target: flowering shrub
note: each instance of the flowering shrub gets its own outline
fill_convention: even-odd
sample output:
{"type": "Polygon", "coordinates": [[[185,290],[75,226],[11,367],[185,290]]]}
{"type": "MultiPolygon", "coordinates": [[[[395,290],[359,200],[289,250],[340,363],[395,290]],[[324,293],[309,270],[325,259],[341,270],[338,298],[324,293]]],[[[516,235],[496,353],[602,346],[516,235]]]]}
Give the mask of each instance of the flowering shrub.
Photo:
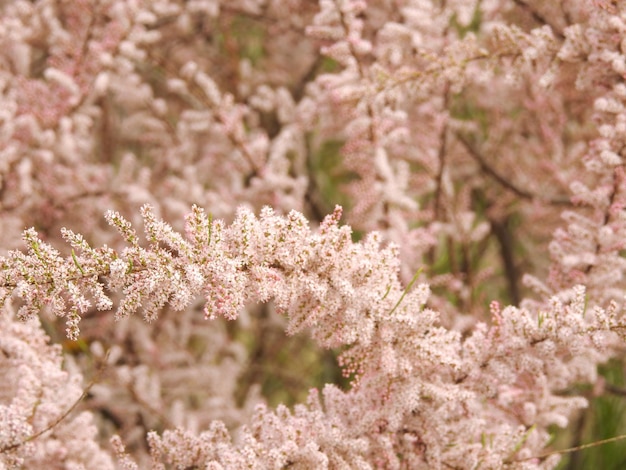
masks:
{"type": "Polygon", "coordinates": [[[626,320],[623,314],[626,229],[626,2],[505,0],[318,0],[151,0],[7,0],[0,7],[0,468],[134,469],[251,468],[527,469],[556,467],[561,457],[551,444],[555,429],[573,427],[592,396],[623,392],[597,373],[600,365],[625,358],[626,320]]]}

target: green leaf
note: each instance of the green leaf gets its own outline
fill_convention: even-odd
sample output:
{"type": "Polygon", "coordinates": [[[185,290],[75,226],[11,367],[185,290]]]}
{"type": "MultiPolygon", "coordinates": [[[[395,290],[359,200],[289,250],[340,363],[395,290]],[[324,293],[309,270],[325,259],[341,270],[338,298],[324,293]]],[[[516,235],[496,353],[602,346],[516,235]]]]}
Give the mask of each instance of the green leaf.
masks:
{"type": "Polygon", "coordinates": [[[419,268],[417,272],[415,274],[412,279],[404,290],[400,298],[395,305],[389,314],[390,316],[396,310],[401,303],[408,292],[412,287],[423,270],[423,268],[419,268]]]}
{"type": "Polygon", "coordinates": [[[72,249],[71,252],[72,258],[74,262],[74,263],[84,277],[85,273],[85,272],[79,262],[75,254],[74,249],[72,249]]]}

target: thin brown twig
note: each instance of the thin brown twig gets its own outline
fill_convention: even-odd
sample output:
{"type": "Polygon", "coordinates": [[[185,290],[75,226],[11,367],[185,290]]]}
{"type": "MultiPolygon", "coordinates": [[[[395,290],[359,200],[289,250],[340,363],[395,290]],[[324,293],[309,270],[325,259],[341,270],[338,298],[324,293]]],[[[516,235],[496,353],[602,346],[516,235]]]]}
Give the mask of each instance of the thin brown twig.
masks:
{"type": "Polygon", "coordinates": [[[459,141],[465,148],[471,157],[478,163],[482,170],[494,179],[502,186],[515,194],[521,198],[532,200],[538,200],[555,205],[561,205],[570,206],[574,204],[567,198],[544,198],[518,187],[499,173],[487,163],[486,159],[480,153],[464,136],[457,132],[455,135],[459,141]]]}
{"type": "Polygon", "coordinates": [[[528,12],[536,22],[545,25],[549,26],[551,29],[560,39],[564,40],[565,36],[562,31],[553,24],[543,15],[534,8],[522,0],[513,0],[513,2],[521,8],[528,12]]]}
{"type": "MultiPolygon", "coordinates": [[[[436,187],[434,197],[434,220],[440,220],[441,215],[440,213],[442,205],[442,198],[443,178],[446,164],[446,160],[448,141],[448,123],[446,122],[442,127],[439,137],[440,143],[438,151],[438,156],[439,166],[436,177],[436,187]]],[[[444,108],[448,108],[450,83],[446,82],[443,95],[444,99],[444,108]]]]}
{"type": "Polygon", "coordinates": [[[626,434],[622,434],[614,437],[601,440],[577,446],[564,449],[551,451],[530,457],[515,460],[516,462],[520,462],[525,461],[536,459],[544,459],[548,457],[553,455],[560,454],[571,453],[606,444],[619,441],[626,439],[626,434]]]}
{"type": "Polygon", "coordinates": [[[606,384],[604,388],[605,388],[605,390],[614,395],[616,395],[622,397],[626,397],[626,388],[625,388],[610,384],[606,384]]]}
{"type": "Polygon", "coordinates": [[[514,250],[514,242],[513,237],[509,228],[509,215],[504,220],[500,221],[493,218],[489,218],[490,225],[500,247],[500,253],[505,274],[508,286],[508,291],[512,304],[518,306],[521,300],[518,283],[519,275],[515,261],[514,250]]]}

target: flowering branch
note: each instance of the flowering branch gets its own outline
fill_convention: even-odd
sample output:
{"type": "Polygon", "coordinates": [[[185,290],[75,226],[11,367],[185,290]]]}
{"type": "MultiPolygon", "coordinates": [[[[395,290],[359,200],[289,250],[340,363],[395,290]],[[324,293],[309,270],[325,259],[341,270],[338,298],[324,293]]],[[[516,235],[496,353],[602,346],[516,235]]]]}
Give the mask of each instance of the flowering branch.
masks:
{"type": "MultiPolygon", "coordinates": [[[[504,455],[528,456],[536,454],[547,442],[547,425],[565,425],[569,414],[586,403],[582,398],[560,398],[558,391],[580,380],[593,380],[596,364],[605,358],[606,335],[623,332],[625,327],[619,319],[617,303],[605,310],[595,306],[589,316],[584,288],[578,287],[550,300],[549,308],[535,313],[492,305],[493,326],[479,325],[467,339],[438,325],[439,315],[425,306],[430,292],[425,284],[403,288],[398,278],[399,261],[395,247],[380,248],[378,235],[370,234],[362,243],[351,242],[349,226],[339,227],[340,207],[324,219],[317,234],[311,231],[305,218],[294,211],[284,218],[265,208],[258,219],[249,211],[241,208],[231,226],[209,218],[196,205],[186,219],[186,233],[184,237],[156,217],[148,205],[142,209],[147,244],[144,248],[134,228],[117,212],[108,212],[106,217],[128,244],[119,254],[105,247],[94,250],[79,236],[65,229],[64,237],[76,252],[64,259],[30,230],[25,232],[28,253],[12,252],[2,260],[4,298],[14,294],[22,300],[21,317],[48,304],[58,316],[67,312],[59,307],[69,303],[68,337],[77,337],[79,315],[90,307],[89,294],[99,306],[108,307],[112,302],[104,290],[121,290],[123,295],[116,313],[118,320],[141,309],[146,320],[152,321],[167,302],[175,309],[183,309],[201,292],[205,297],[205,318],[236,319],[246,303],[273,301],[278,311],[286,314],[288,334],[307,329],[322,347],[350,346],[340,356],[345,375],[353,375],[353,389],[345,394],[331,387],[325,390],[324,426],[334,422],[348,435],[359,435],[370,443],[368,454],[392,445],[399,450],[406,444],[386,442],[391,435],[399,436],[408,430],[424,443],[428,462],[447,462],[448,466],[470,454],[478,461],[504,455]],[[478,422],[487,412],[491,423],[501,425],[500,437],[509,436],[494,447],[473,450],[478,422]],[[450,418],[457,430],[452,441],[441,436],[438,428],[426,430],[421,423],[451,399],[450,418]],[[353,416],[348,410],[361,408],[368,401],[378,412],[367,416],[353,416]],[[460,442],[462,429],[475,429],[460,442]],[[478,411],[463,417],[458,414],[461,409],[478,411]],[[450,449],[445,443],[455,442],[461,447],[450,449]],[[577,373],[567,363],[577,361],[577,373]]],[[[178,444],[153,436],[152,451],[170,454],[178,444]]],[[[311,426],[321,417],[311,401],[301,417],[311,426]]],[[[286,460],[271,460],[272,465],[312,458],[290,453],[286,460]]],[[[282,446],[281,442],[256,436],[260,447],[282,446]]],[[[294,426],[291,415],[278,410],[278,418],[285,426],[294,426]]],[[[262,410],[257,418],[263,422],[274,420],[270,411],[262,410]]],[[[181,434],[177,439],[190,445],[194,438],[181,434]]],[[[269,464],[256,450],[257,460],[269,464]]],[[[231,451],[240,456],[243,449],[231,451]]]]}
{"type": "Polygon", "coordinates": [[[141,309],[146,319],[153,320],[167,301],[176,310],[185,309],[196,295],[203,293],[206,298],[205,317],[235,319],[247,303],[274,299],[278,309],[289,316],[288,332],[295,333],[308,326],[313,327],[315,337],[326,347],[368,338],[376,318],[364,321],[356,314],[382,302],[384,291],[403,292],[395,275],[398,264],[393,247],[380,250],[378,235],[372,235],[362,244],[352,244],[348,227],[339,228],[340,208],[324,219],[319,234],[312,234],[304,217],[294,211],[285,218],[278,217],[267,207],[258,219],[242,208],[232,225],[227,228],[222,221],[212,221],[196,206],[187,218],[186,239],[162,221],[157,220],[149,206],[144,206],[142,213],[149,246],[144,248],[132,226],[117,212],[107,212],[107,221],[116,228],[129,246],[119,253],[107,247],[91,248],[80,235],[64,229],[63,235],[74,251],[70,257],[63,258],[56,250],[40,240],[33,229],[25,231],[24,240],[28,247],[27,253],[13,251],[1,259],[0,285],[3,289],[3,300],[15,293],[23,302],[18,314],[22,318],[28,318],[47,305],[55,315],[68,317],[68,337],[75,339],[78,335],[78,321],[94,303],[99,310],[111,309],[112,301],[104,290],[120,289],[123,295],[116,313],[116,318],[123,318],[141,309]]]}
{"type": "MultiPolygon", "coordinates": [[[[122,468],[201,468],[551,468],[559,455],[547,453],[553,427],[566,427],[590,398],[577,392],[580,384],[600,384],[598,364],[623,361],[626,324],[623,313],[626,235],[626,72],[624,4],[618,1],[508,1],[216,0],[94,1],[18,0],[0,3],[0,374],[0,468],[115,468],[112,458],[99,444],[109,440],[122,468]],[[76,415],[75,405],[85,397],[81,371],[91,377],[98,358],[110,350],[106,381],[87,384],[86,412],[76,415]],[[353,230],[340,224],[342,209],[323,215],[340,200],[353,230]],[[502,306],[495,299],[507,293],[516,306],[502,306]]],[[[600,393],[619,393],[618,388],[596,386],[600,393]]]]}

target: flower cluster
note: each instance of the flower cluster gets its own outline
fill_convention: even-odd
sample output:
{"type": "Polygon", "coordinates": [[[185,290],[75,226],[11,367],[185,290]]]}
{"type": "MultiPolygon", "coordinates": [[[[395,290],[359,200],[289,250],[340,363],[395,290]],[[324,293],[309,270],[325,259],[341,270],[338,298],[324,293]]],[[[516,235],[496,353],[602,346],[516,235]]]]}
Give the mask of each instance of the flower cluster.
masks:
{"type": "Polygon", "coordinates": [[[2,261],[5,298],[14,293],[22,300],[21,316],[49,304],[59,316],[67,310],[69,338],[77,336],[78,315],[88,309],[91,296],[102,309],[112,305],[104,290],[123,292],[116,315],[120,319],[142,308],[145,319],[153,320],[166,303],[181,311],[201,292],[206,296],[205,317],[235,319],[248,303],[273,301],[278,312],[287,316],[286,333],[294,334],[306,327],[321,347],[348,346],[340,357],[346,373],[355,373],[352,390],[344,392],[330,386],[324,390],[324,408],[312,394],[308,407],[300,405],[293,416],[285,407],[273,412],[261,407],[252,418],[250,436],[232,448],[223,424],[214,421],[212,430],[197,437],[182,430],[149,438],[151,453],[177,465],[208,464],[278,466],[296,462],[313,467],[323,461],[333,467],[354,459],[344,455],[350,448],[363,462],[377,460],[385,466],[399,466],[398,451],[419,441],[417,455],[407,460],[435,465],[457,465],[471,457],[476,463],[489,460],[530,458],[547,443],[549,425],[565,426],[572,412],[586,403],[581,397],[560,397],[558,392],[578,382],[595,380],[597,363],[606,360],[611,337],[626,327],[619,319],[619,306],[613,302],[607,311],[598,306],[587,313],[584,287],[578,286],[551,299],[548,309],[532,311],[492,306],[492,325],[479,324],[468,338],[440,326],[439,314],[426,307],[429,295],[428,285],[403,288],[398,276],[399,261],[395,247],[381,248],[375,232],[359,243],[353,243],[348,226],[339,227],[340,208],[324,220],[317,233],[312,233],[305,218],[294,211],[284,218],[265,208],[258,219],[250,211],[241,209],[231,225],[209,219],[198,206],[188,215],[184,238],[146,207],[142,209],[148,245],[144,248],[132,226],[115,211],[106,216],[129,244],[120,254],[106,248],[92,249],[81,237],[66,230],[65,237],[78,252],[64,258],[28,230],[25,239],[30,246],[28,253],[13,251],[2,261]],[[344,450],[326,448],[347,445],[342,439],[328,441],[328,425],[338,435],[357,439],[344,450]],[[476,446],[494,425],[498,430],[497,445],[476,446]],[[180,445],[198,449],[180,454],[180,445]],[[426,425],[437,416],[438,425],[426,425]]]}
{"type": "Polygon", "coordinates": [[[86,411],[66,417],[82,398],[82,376],[76,371],[63,370],[61,348],[56,345],[50,345],[38,319],[34,318],[18,323],[13,319],[15,314],[10,305],[5,304],[0,316],[0,323],[3,333],[0,342],[0,369],[3,379],[0,391],[0,468],[103,468],[114,468],[113,461],[109,454],[98,445],[96,438],[98,433],[92,413],[86,411]]]}
{"type": "Polygon", "coordinates": [[[184,468],[554,468],[560,457],[549,454],[552,430],[569,426],[593,398],[584,385],[601,394],[615,390],[597,372],[607,360],[623,363],[626,322],[623,317],[626,219],[626,84],[626,2],[575,0],[551,4],[535,0],[318,0],[79,0],[0,1],[0,371],[0,468],[115,468],[184,468]]]}

